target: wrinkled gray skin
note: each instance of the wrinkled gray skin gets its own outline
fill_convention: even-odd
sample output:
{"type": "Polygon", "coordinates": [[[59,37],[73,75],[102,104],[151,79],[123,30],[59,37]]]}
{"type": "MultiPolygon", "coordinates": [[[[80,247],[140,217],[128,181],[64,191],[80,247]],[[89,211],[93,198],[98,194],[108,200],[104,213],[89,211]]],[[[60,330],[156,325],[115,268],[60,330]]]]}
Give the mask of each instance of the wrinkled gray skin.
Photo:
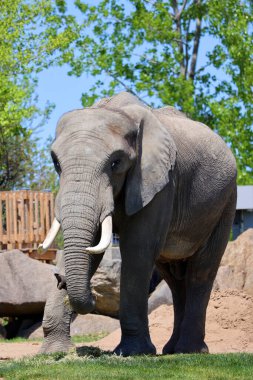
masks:
{"type": "MultiPolygon", "coordinates": [[[[60,175],[60,188],[56,202],[56,216],[63,230],[66,280],[67,290],[71,307],[78,313],[84,314],[94,310],[94,302],[90,288],[90,280],[102,257],[86,254],[84,249],[99,242],[101,223],[107,215],[113,215],[113,228],[120,236],[120,247],[122,258],[120,315],[122,338],[114,353],[121,355],[153,354],[157,351],[151,341],[148,328],[147,303],[150,277],[155,264],[171,288],[174,305],[174,328],[171,337],[163,349],[164,354],[200,352],[209,352],[204,340],[206,311],[213,282],[228,240],[235,210],[236,198],[236,166],[234,158],[222,139],[201,123],[192,121],[171,107],[167,107],[156,110],[149,109],[129,93],[121,93],[110,99],[105,99],[88,109],[76,110],[63,115],[57,126],[56,139],[52,146],[53,158],[60,175]]],[[[44,352],[58,341],[58,349],[63,350],[68,331],[64,327],[62,313],[56,317],[57,323],[52,321],[55,317],[55,308],[47,309],[48,321],[46,342],[44,352]],[[62,331],[56,336],[58,330],[62,331]]]]}

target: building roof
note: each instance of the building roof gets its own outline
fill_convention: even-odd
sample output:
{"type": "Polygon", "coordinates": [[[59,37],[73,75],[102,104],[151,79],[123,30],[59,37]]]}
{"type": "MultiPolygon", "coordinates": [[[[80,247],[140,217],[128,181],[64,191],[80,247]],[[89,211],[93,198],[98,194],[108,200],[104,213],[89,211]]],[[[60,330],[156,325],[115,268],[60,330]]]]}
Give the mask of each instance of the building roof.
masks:
{"type": "Polygon", "coordinates": [[[252,209],[253,211],[253,186],[237,186],[237,204],[236,209],[239,210],[248,209],[252,209]]]}

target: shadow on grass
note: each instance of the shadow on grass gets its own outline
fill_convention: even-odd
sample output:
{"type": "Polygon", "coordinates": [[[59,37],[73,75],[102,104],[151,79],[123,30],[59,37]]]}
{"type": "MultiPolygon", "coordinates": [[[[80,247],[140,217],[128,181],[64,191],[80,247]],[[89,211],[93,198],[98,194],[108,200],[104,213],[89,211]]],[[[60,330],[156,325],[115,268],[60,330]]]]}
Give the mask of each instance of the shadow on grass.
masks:
{"type": "Polygon", "coordinates": [[[76,352],[77,356],[81,357],[84,356],[93,357],[95,358],[103,356],[110,356],[114,355],[112,351],[104,351],[97,347],[87,346],[82,346],[80,347],[76,347],[76,352]]]}

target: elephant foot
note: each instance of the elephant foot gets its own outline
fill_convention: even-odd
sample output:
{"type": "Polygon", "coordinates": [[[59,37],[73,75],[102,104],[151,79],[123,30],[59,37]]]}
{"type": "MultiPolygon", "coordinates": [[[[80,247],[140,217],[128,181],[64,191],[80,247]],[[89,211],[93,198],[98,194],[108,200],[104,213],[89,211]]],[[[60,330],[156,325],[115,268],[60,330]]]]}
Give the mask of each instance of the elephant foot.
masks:
{"type": "Polygon", "coordinates": [[[181,344],[179,341],[175,348],[175,353],[200,353],[205,354],[209,353],[209,351],[208,346],[204,343],[206,342],[196,343],[191,342],[187,344],[181,344]]]}
{"type": "Polygon", "coordinates": [[[186,353],[184,354],[197,353],[209,353],[209,351],[208,347],[204,341],[196,343],[187,341],[187,342],[180,341],[180,339],[175,345],[175,341],[171,338],[168,342],[164,347],[162,352],[164,353],[162,354],[181,354],[186,353]]]}
{"type": "Polygon", "coordinates": [[[155,355],[156,353],[156,349],[151,340],[149,336],[140,337],[134,336],[122,336],[120,344],[117,346],[113,352],[114,353],[119,356],[123,356],[125,357],[129,356],[145,354],[146,355],[155,355]]]}
{"type": "Polygon", "coordinates": [[[64,340],[50,340],[44,339],[43,343],[39,351],[39,354],[48,354],[58,352],[63,352],[67,353],[75,349],[75,345],[72,343],[70,339],[64,340]]]}
{"type": "Polygon", "coordinates": [[[174,354],[175,352],[175,348],[178,341],[178,337],[177,339],[176,337],[172,335],[168,342],[166,344],[163,348],[162,352],[164,355],[169,354],[174,354]]]}

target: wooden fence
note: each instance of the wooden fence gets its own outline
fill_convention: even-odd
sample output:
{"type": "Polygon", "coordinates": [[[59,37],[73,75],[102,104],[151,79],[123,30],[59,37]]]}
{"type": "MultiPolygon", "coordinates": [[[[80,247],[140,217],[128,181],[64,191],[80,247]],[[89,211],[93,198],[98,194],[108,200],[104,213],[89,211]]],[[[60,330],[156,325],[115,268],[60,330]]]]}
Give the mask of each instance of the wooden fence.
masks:
{"type": "Polygon", "coordinates": [[[17,248],[22,250],[31,252],[36,250],[38,246],[45,238],[54,218],[54,198],[52,193],[48,192],[43,192],[24,190],[19,191],[4,191],[0,192],[0,249],[12,249],[17,248]]]}

